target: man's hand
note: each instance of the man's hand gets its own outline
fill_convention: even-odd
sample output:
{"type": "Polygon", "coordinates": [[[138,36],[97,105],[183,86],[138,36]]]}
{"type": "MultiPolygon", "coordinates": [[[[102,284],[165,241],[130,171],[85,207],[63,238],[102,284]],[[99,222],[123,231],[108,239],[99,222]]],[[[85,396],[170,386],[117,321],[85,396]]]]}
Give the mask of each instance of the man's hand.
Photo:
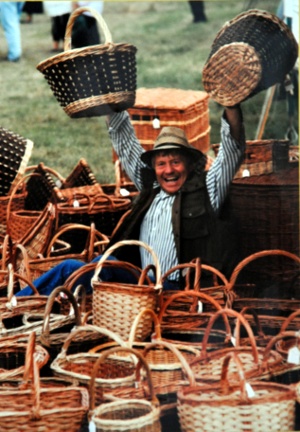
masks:
{"type": "Polygon", "coordinates": [[[241,104],[238,104],[231,107],[225,107],[225,115],[228,122],[230,126],[230,131],[233,138],[239,142],[244,139],[244,133],[243,118],[242,111],[240,105],[241,104]]]}

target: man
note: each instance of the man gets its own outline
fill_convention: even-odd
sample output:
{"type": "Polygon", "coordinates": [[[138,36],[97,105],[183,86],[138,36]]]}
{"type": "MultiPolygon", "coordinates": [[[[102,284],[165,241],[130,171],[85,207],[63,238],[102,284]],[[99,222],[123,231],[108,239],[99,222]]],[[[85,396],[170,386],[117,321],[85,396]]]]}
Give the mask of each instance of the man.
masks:
{"type": "MultiPolygon", "coordinates": [[[[156,141],[152,150],[145,151],[139,143],[127,112],[115,113],[107,117],[108,130],[115,150],[125,171],[135,184],[140,193],[129,214],[113,235],[108,247],[119,241],[127,239],[138,239],[150,246],[158,257],[162,274],[179,263],[186,263],[197,257],[203,262],[215,267],[229,276],[235,261],[234,238],[230,222],[223,216],[223,207],[231,181],[243,158],[245,146],[245,138],[241,106],[231,108],[226,108],[221,121],[221,145],[216,160],[207,172],[204,168],[207,159],[200,151],[190,145],[182,129],[171,127],[163,128],[156,141]]],[[[63,284],[67,277],[83,264],[73,260],[67,260],[33,282],[38,290],[44,294],[63,284]]],[[[130,245],[115,250],[113,259],[127,260],[143,269],[153,261],[145,249],[130,245]]],[[[120,281],[124,276],[113,270],[104,268],[100,273],[101,279],[120,281]]],[[[165,282],[164,289],[179,289],[181,276],[177,271],[165,282]]],[[[91,274],[87,274],[79,283],[83,283],[89,290],[91,274]]]]}

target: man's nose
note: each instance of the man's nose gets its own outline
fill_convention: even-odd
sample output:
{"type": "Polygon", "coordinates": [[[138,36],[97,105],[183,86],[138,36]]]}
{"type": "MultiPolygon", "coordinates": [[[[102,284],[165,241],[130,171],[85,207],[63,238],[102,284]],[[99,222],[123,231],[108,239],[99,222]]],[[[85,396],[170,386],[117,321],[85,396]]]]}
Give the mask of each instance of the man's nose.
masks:
{"type": "Polygon", "coordinates": [[[167,162],[165,166],[165,172],[169,173],[173,171],[173,165],[169,162],[167,162]]]}

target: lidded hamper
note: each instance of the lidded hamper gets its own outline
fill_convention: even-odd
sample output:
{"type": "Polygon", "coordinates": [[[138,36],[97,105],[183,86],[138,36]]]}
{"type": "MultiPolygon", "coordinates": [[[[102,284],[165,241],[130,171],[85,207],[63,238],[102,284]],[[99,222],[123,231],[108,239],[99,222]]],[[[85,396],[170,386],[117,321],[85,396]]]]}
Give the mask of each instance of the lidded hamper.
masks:
{"type": "Polygon", "coordinates": [[[138,139],[143,147],[147,150],[152,149],[155,140],[164,126],[173,126],[178,127],[184,130],[190,144],[204,152],[208,151],[210,147],[210,135],[209,112],[208,104],[209,100],[209,96],[206,92],[171,88],[139,88],[136,92],[136,100],[134,106],[128,110],[134,128],[138,139]]]}
{"type": "Polygon", "coordinates": [[[133,106],[135,100],[136,80],[136,62],[135,55],[137,50],[135,46],[125,43],[116,44],[112,42],[111,34],[102,16],[96,10],[86,7],[79,7],[71,15],[67,25],[64,42],[64,52],[38,63],[37,68],[44,76],[51,88],[56,99],[69,117],[76,118],[106,115],[115,111],[121,111],[133,106]],[[104,34],[105,43],[71,50],[72,43],[71,36],[75,19],[85,12],[89,12],[97,20],[99,28],[104,34]]]}
{"type": "Polygon", "coordinates": [[[287,25],[275,15],[263,10],[252,9],[242,13],[224,24],[214,39],[209,56],[203,69],[202,80],[204,88],[215,101],[225,106],[232,106],[282,81],[295,64],[298,54],[298,45],[293,34],[287,25]]]}

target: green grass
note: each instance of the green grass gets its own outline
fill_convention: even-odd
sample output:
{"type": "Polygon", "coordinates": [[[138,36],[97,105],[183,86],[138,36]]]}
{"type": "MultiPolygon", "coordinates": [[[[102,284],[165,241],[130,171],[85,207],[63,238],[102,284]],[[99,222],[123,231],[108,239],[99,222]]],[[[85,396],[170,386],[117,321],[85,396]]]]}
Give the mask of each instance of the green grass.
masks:
{"type": "MultiPolygon", "coordinates": [[[[34,148],[29,164],[33,165],[42,162],[66,176],[82,156],[86,159],[100,182],[107,183],[114,181],[114,175],[111,146],[106,129],[104,118],[70,119],[56,101],[44,77],[36,68],[37,64],[51,56],[50,52],[51,46],[50,19],[44,15],[34,15],[33,25],[21,25],[23,49],[23,59],[16,65],[1,60],[1,120],[0,125],[34,141],[34,148]]],[[[111,33],[114,43],[125,42],[134,44],[137,48],[137,87],[161,87],[203,90],[201,72],[209,54],[211,45],[217,32],[225,22],[233,18],[250,5],[262,9],[275,13],[278,5],[278,0],[244,1],[205,1],[208,23],[192,24],[192,15],[187,1],[164,2],[105,2],[103,16],[111,33]]],[[[288,125],[288,119],[285,101],[273,101],[263,138],[284,138],[288,125]]],[[[258,124],[266,92],[263,92],[243,103],[247,139],[254,139],[258,124]]],[[[219,142],[220,117],[223,109],[212,100],[209,102],[211,130],[211,143],[219,142]]],[[[0,58],[4,58],[6,54],[5,39],[1,28],[0,35],[3,41],[0,50],[0,58]]]]}

